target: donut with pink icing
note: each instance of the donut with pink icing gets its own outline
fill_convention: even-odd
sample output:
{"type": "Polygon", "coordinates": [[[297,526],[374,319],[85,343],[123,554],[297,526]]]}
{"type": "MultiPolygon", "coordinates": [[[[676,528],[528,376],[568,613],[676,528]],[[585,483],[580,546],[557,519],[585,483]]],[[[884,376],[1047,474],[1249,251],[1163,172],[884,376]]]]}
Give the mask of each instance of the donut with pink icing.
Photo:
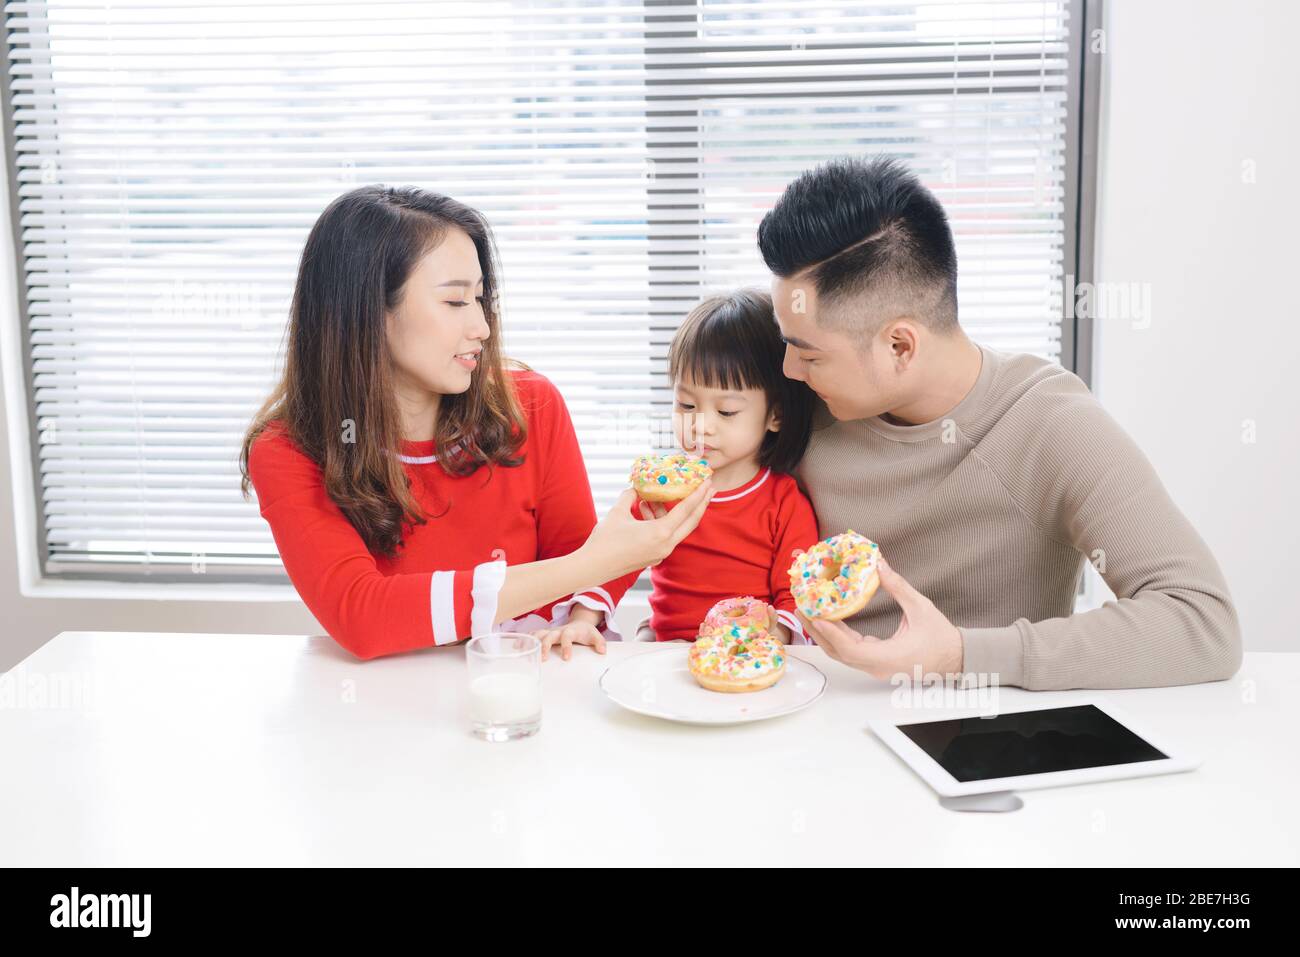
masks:
{"type": "Polygon", "coordinates": [[[758,691],[775,684],[785,671],[786,649],[775,632],[777,620],[774,609],[764,601],[747,596],[719,601],[709,612],[700,626],[699,634],[688,655],[689,670],[699,684],[709,690],[727,693],[758,691]]]}
{"type": "Polygon", "coordinates": [[[715,604],[707,614],[701,626],[700,633],[710,630],[726,630],[737,628],[750,635],[766,634],[775,630],[777,620],[774,609],[766,602],[750,596],[725,599],[715,604]]]}

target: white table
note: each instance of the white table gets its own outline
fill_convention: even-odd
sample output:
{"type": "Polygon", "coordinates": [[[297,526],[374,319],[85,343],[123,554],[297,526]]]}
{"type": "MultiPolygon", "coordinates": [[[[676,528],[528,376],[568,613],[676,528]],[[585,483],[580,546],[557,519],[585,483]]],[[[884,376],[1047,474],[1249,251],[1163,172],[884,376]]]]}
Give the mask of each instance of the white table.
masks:
{"type": "MultiPolygon", "coordinates": [[[[867,718],[892,714],[891,687],[830,661],[816,648],[793,650],[829,674],[828,693],[801,714],[719,729],[677,725],[626,712],[604,699],[597,680],[609,663],[658,649],[652,645],[613,645],[605,658],[579,648],[572,660],[544,663],[544,726],[535,738],[501,744],[482,743],[467,732],[464,650],[448,648],[359,663],[324,636],[63,632],[11,672],[0,708],[0,865],[449,864],[707,864],[724,860],[740,864],[939,865],[1291,865],[1300,863],[1296,734],[1300,729],[1300,654],[1250,654],[1240,675],[1225,683],[1104,693],[1131,714],[1199,752],[1205,765],[1192,773],[1026,793],[1024,809],[1011,814],[961,814],[941,809],[934,794],[866,729],[867,718]]],[[[1003,708],[1044,696],[1003,688],[1003,708]]]]}

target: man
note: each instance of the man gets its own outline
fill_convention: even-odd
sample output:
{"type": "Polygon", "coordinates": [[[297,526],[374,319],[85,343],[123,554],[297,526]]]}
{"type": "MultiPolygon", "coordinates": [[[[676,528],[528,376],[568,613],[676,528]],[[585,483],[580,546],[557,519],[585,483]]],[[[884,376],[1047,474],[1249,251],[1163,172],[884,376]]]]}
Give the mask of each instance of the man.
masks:
{"type": "Polygon", "coordinates": [[[945,213],[936,198],[897,161],[845,159],[809,171],[793,182],[759,226],[758,243],[771,273],[777,320],[786,344],[785,374],[808,384],[821,398],[810,448],[796,474],[814,504],[823,537],[851,528],[881,544],[881,589],[863,613],[845,623],[805,621],[809,634],[835,659],[886,679],[901,672],[954,676],[967,685],[998,683],[1036,689],[1160,686],[1226,679],[1240,667],[1242,651],[1237,618],[1225,581],[1209,549],[1172,502],[1145,456],[1074,374],[1037,357],[1001,353],[973,343],[958,324],[956,251],[945,213]],[[1091,560],[1119,600],[1094,611],[1072,613],[1084,560],[1091,560]]]}

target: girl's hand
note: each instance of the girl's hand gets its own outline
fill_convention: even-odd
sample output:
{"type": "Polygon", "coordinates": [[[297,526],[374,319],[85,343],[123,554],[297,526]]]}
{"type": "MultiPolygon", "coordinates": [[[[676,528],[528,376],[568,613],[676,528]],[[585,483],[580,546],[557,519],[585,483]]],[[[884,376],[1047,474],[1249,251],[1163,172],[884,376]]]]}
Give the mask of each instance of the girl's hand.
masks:
{"type": "Polygon", "coordinates": [[[574,607],[570,619],[563,625],[551,629],[539,630],[535,634],[541,643],[541,659],[546,660],[552,646],[558,643],[561,649],[561,658],[566,661],[571,659],[573,645],[589,645],[597,654],[606,654],[606,643],[595,622],[601,619],[601,613],[582,607],[574,607]]]}
{"type": "Polygon", "coordinates": [[[697,526],[713,494],[711,482],[707,480],[670,510],[657,503],[653,506],[638,499],[634,490],[629,488],[622,493],[611,510],[595,527],[582,548],[597,567],[608,570],[608,580],[658,564],[697,526]],[[638,503],[640,520],[631,511],[634,502],[638,503]]]}

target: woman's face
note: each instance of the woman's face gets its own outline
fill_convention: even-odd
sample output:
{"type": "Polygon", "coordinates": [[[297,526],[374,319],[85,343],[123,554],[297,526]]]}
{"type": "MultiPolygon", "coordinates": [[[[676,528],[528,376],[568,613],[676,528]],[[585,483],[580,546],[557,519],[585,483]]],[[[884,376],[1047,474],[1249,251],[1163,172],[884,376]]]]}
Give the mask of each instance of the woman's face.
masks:
{"type": "Polygon", "coordinates": [[[402,384],[441,395],[459,394],[468,390],[484,342],[489,338],[490,329],[484,314],[482,273],[476,247],[464,230],[452,228],[440,244],[419,262],[404,286],[398,306],[388,317],[388,346],[402,384]]]}

